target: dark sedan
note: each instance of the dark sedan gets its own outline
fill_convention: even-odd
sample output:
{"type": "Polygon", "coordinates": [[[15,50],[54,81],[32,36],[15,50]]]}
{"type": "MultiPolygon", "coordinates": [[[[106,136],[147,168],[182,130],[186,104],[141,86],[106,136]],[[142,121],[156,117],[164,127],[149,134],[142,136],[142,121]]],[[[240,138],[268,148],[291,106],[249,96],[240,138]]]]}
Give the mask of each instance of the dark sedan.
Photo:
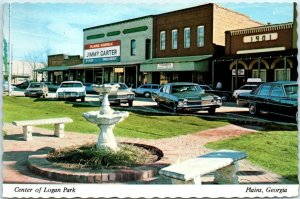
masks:
{"type": "Polygon", "coordinates": [[[217,90],[212,89],[210,86],[206,85],[200,85],[201,88],[207,93],[215,94],[216,95],[220,97],[221,97],[222,101],[224,102],[232,100],[232,98],[233,92],[229,91],[225,91],[217,90]]]}
{"type": "Polygon", "coordinates": [[[252,115],[257,115],[261,113],[261,111],[285,116],[293,118],[297,118],[298,112],[298,83],[295,81],[281,81],[277,82],[271,82],[262,84],[250,93],[240,93],[237,100],[237,104],[241,106],[249,106],[249,113],[252,115]]]}
{"type": "Polygon", "coordinates": [[[162,106],[168,108],[174,112],[186,110],[187,111],[191,111],[208,110],[209,114],[214,114],[216,109],[222,105],[222,101],[221,98],[215,95],[209,94],[204,93],[200,86],[194,83],[183,83],[177,82],[175,83],[169,83],[162,86],[159,91],[152,93],[152,99],[157,103],[159,107],[162,106]]]}

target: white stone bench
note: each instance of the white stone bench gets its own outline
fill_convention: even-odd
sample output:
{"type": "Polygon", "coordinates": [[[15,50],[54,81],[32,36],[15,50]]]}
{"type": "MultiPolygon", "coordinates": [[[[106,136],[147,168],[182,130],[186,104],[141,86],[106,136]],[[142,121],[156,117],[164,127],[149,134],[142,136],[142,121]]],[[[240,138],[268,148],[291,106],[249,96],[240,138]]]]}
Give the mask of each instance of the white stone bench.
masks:
{"type": "Polygon", "coordinates": [[[74,121],[70,118],[65,117],[63,118],[55,118],[47,119],[29,120],[17,121],[13,121],[12,124],[16,126],[22,126],[23,128],[23,139],[27,141],[32,140],[32,126],[38,125],[53,124],[54,124],[54,135],[60,138],[64,137],[64,123],[69,123],[74,121]]]}
{"type": "Polygon", "coordinates": [[[159,174],[165,177],[171,178],[173,184],[201,184],[201,176],[214,172],[214,182],[220,184],[238,184],[238,178],[236,174],[238,170],[238,165],[237,161],[243,159],[247,157],[247,153],[237,151],[229,150],[222,150],[203,155],[196,158],[190,159],[179,163],[173,164],[160,170],[159,174]]]}

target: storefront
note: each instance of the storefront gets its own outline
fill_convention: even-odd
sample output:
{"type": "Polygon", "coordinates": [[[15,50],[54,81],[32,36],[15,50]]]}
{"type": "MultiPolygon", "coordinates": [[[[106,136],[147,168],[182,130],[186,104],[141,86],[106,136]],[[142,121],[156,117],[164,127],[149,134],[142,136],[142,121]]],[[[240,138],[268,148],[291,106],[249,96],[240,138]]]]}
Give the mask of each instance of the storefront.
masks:
{"type": "Polygon", "coordinates": [[[151,83],[164,84],[170,82],[193,82],[202,84],[209,81],[210,76],[209,75],[209,59],[213,55],[203,55],[201,56],[174,57],[164,58],[155,58],[144,62],[141,65],[140,71],[144,73],[144,82],[151,83]]]}
{"type": "Polygon", "coordinates": [[[143,74],[140,70],[140,64],[146,60],[151,59],[152,35],[153,20],[152,16],[144,16],[146,17],[137,18],[99,26],[84,29],[84,55],[83,64],[78,66],[70,67],[71,71],[80,71],[84,74],[85,82],[98,83],[106,83],[119,82],[126,83],[128,86],[137,87],[143,82],[143,74]]]}
{"type": "Polygon", "coordinates": [[[239,30],[235,30],[226,32],[226,39],[225,54],[227,55],[213,60],[213,67],[215,79],[224,83],[223,85],[224,89],[233,90],[243,85],[248,78],[260,78],[264,82],[297,80],[298,76],[297,71],[298,64],[297,57],[298,50],[293,47],[293,23],[286,23],[282,24],[270,25],[253,28],[239,30]],[[222,70],[222,74],[218,72],[222,70]]]}

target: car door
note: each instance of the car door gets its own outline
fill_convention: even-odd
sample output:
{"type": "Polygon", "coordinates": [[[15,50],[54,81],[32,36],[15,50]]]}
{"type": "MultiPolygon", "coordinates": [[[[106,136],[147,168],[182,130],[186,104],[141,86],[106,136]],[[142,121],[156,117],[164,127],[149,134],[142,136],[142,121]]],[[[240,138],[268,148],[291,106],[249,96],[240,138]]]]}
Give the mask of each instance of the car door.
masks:
{"type": "Polygon", "coordinates": [[[269,99],[271,86],[270,84],[264,84],[263,86],[262,84],[257,94],[252,100],[259,106],[260,110],[267,111],[269,111],[270,107],[270,97],[269,99]]]}
{"type": "Polygon", "coordinates": [[[283,114],[287,114],[289,107],[290,106],[285,99],[285,96],[284,91],[281,85],[274,85],[271,90],[269,104],[269,111],[275,113],[283,114]]]}

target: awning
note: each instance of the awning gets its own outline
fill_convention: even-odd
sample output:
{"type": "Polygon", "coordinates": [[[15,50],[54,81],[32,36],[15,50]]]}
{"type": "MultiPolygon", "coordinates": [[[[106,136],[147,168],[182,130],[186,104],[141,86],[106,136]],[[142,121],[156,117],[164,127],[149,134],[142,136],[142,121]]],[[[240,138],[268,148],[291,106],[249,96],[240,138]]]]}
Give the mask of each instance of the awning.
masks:
{"type": "Polygon", "coordinates": [[[208,59],[212,57],[212,55],[203,55],[199,56],[195,56],[175,57],[160,58],[156,58],[149,60],[148,60],[142,63],[140,69],[141,72],[151,72],[172,71],[191,71],[208,72],[209,64],[208,59]]]}
{"type": "Polygon", "coordinates": [[[48,67],[37,69],[33,71],[39,72],[43,72],[58,71],[64,71],[69,70],[69,66],[48,66],[48,67]]]}
{"type": "Polygon", "coordinates": [[[142,62],[135,61],[137,62],[115,62],[105,63],[89,64],[82,64],[71,66],[69,66],[69,69],[91,69],[96,68],[111,67],[118,66],[131,67],[137,65],[138,65],[142,62]]]}

